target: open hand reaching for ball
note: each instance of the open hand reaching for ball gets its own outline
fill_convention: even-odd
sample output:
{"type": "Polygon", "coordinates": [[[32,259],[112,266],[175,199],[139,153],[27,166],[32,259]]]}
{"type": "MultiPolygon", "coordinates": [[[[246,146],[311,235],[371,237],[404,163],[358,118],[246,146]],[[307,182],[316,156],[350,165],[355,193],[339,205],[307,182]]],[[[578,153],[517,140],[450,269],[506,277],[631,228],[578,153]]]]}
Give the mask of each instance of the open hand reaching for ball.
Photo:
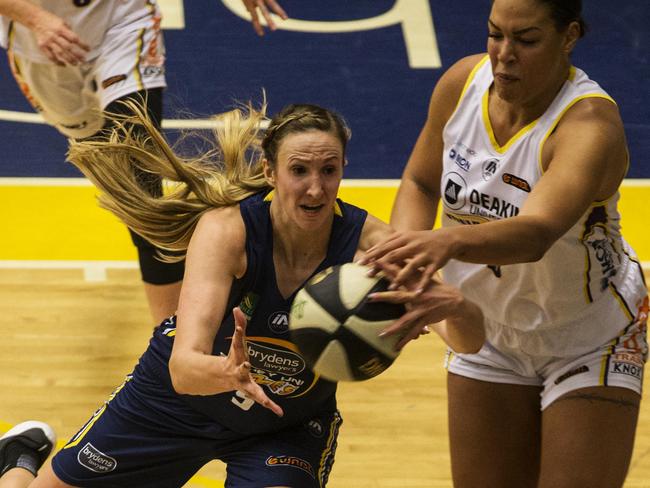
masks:
{"type": "Polygon", "coordinates": [[[226,372],[232,378],[233,384],[233,389],[243,393],[247,398],[251,399],[274,412],[277,416],[283,416],[283,410],[265,394],[261,386],[256,383],[250,373],[251,368],[251,364],[248,359],[245,332],[247,324],[247,320],[243,312],[237,307],[233,309],[233,313],[235,320],[235,330],[232,340],[230,349],[226,359],[226,372]]]}

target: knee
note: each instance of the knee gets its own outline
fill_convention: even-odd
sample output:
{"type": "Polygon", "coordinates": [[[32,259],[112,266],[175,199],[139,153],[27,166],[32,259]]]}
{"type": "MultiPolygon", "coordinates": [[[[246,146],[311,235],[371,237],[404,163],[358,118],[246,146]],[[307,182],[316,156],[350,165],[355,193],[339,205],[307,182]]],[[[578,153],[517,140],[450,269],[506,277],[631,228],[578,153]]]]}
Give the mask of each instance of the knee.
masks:
{"type": "Polygon", "coordinates": [[[140,269],[142,279],[145,283],[157,285],[162,285],[174,283],[183,280],[184,268],[184,260],[179,262],[169,263],[161,261],[158,257],[158,248],[134,232],[129,230],[133,242],[137,249],[140,269]]]}

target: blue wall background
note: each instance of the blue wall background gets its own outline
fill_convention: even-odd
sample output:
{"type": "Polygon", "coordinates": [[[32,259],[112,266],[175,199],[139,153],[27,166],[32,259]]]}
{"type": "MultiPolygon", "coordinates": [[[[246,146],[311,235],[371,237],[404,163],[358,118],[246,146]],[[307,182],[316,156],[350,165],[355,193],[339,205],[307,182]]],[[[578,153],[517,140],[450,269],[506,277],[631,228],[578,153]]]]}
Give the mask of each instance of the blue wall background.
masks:
{"type": "MultiPolygon", "coordinates": [[[[443,66],[439,69],[414,69],[409,67],[402,29],[397,25],[368,31],[331,34],[278,31],[259,39],[247,23],[232,13],[219,0],[192,0],[185,2],[185,30],[166,30],[168,87],[165,100],[165,117],[174,118],[187,111],[198,117],[220,112],[233,106],[234,101],[260,100],[263,87],[266,91],[271,113],[290,102],[312,102],[336,109],[344,115],[352,128],[353,136],[349,150],[348,178],[399,178],[425,116],[431,90],[441,73],[461,56],[484,51],[489,0],[429,1],[443,66]]],[[[632,155],[632,166],[628,176],[634,178],[650,178],[650,4],[645,0],[625,0],[615,4],[609,0],[591,0],[585,3],[585,17],[591,29],[574,53],[574,63],[602,85],[618,102],[624,120],[632,155]]],[[[80,175],[71,165],[64,162],[65,140],[54,130],[44,125],[0,121],[0,177],[67,177],[80,175]]],[[[396,0],[281,0],[282,5],[292,18],[324,21],[361,19],[379,15],[392,7],[396,0]]],[[[5,56],[0,56],[0,110],[32,111],[13,82],[5,56]]]]}

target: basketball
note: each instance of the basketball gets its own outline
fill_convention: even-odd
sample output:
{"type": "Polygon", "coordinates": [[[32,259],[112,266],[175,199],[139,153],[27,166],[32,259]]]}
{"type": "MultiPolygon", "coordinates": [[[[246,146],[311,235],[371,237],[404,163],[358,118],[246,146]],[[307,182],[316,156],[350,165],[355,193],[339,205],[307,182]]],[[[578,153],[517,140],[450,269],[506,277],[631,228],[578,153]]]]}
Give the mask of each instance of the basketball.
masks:
{"type": "Polygon", "coordinates": [[[316,373],[331,381],[361,381],[374,377],[386,370],[400,354],[394,349],[400,335],[378,337],[381,331],[405,313],[404,305],[384,302],[368,302],[367,296],[372,293],[388,290],[389,281],[379,276],[366,276],[370,268],[352,263],[329,267],[315,276],[298,292],[292,306],[289,323],[290,335],[309,366],[316,373]]]}

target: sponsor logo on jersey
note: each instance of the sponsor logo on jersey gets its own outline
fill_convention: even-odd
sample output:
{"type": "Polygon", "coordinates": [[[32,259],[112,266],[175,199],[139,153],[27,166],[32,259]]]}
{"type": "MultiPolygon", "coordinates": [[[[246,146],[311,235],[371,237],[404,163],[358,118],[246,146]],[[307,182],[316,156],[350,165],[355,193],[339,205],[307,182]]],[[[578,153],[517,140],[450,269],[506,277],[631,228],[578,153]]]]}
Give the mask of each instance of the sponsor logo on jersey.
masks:
{"type": "Polygon", "coordinates": [[[152,77],[159,76],[164,74],[164,66],[145,66],[142,71],[143,78],[144,77],[152,77]]]}
{"type": "Polygon", "coordinates": [[[643,370],[642,366],[625,362],[619,362],[615,361],[610,364],[610,373],[617,374],[621,374],[631,376],[640,379],[642,378],[643,370]]]}
{"type": "Polygon", "coordinates": [[[595,257],[601,268],[602,274],[603,276],[601,280],[601,291],[604,291],[608,287],[610,279],[616,275],[616,268],[614,262],[614,256],[611,243],[608,239],[605,238],[601,239],[597,239],[589,240],[588,242],[592,249],[595,257]]]}
{"type": "Polygon", "coordinates": [[[505,173],[502,177],[502,181],[507,184],[526,192],[530,192],[531,188],[528,182],[525,180],[509,173],[505,173]]]}
{"type": "Polygon", "coordinates": [[[307,461],[297,457],[289,456],[283,456],[269,456],[266,460],[266,466],[287,466],[297,468],[302,470],[306,472],[314,479],[314,472],[311,464],[307,461]]]}
{"type": "Polygon", "coordinates": [[[497,197],[484,193],[480,192],[476,190],[472,190],[469,196],[470,204],[470,214],[488,217],[493,217],[504,218],[516,216],[519,212],[519,208],[513,204],[497,197]]]}
{"type": "Polygon", "coordinates": [[[370,377],[376,376],[386,370],[388,366],[382,360],[378,355],[375,355],[365,363],[359,366],[359,370],[370,377]]]}
{"type": "Polygon", "coordinates": [[[643,355],[640,353],[616,353],[611,356],[612,360],[616,362],[623,362],[643,367],[644,363],[643,359],[643,355]]]}
{"type": "Polygon", "coordinates": [[[113,471],[117,465],[117,461],[113,458],[101,452],[90,443],[87,443],[78,453],[77,458],[79,463],[86,468],[94,472],[101,473],[105,473],[113,471]]]}
{"type": "Polygon", "coordinates": [[[464,225],[473,225],[483,223],[488,221],[488,219],[481,217],[476,217],[462,216],[455,214],[450,213],[445,211],[445,216],[454,221],[464,225]]]}
{"type": "Polygon", "coordinates": [[[282,334],[288,331],[289,325],[289,317],[287,311],[278,311],[272,313],[269,317],[267,322],[269,327],[271,331],[277,334],[282,334]]]}
{"type": "Polygon", "coordinates": [[[259,300],[259,296],[255,293],[249,292],[243,298],[239,305],[240,310],[245,314],[248,320],[251,319],[256,307],[259,300]]]}
{"type": "Polygon", "coordinates": [[[249,360],[253,368],[257,368],[265,371],[279,373],[289,375],[296,375],[302,372],[305,368],[305,364],[303,358],[299,355],[289,350],[271,348],[251,341],[247,341],[249,360]]]}
{"type": "Polygon", "coordinates": [[[475,151],[469,148],[460,142],[458,142],[449,150],[448,157],[454,161],[457,166],[466,172],[470,170],[472,165],[469,155],[476,155],[475,151]]]}
{"type": "Polygon", "coordinates": [[[492,158],[487,160],[482,163],[482,176],[485,181],[490,180],[494,175],[498,169],[499,165],[499,160],[492,158]]]}
{"type": "Polygon", "coordinates": [[[125,80],[127,79],[127,75],[123,74],[119,75],[112,76],[102,81],[101,84],[102,88],[105,89],[115,84],[125,80]]]}
{"type": "Polygon", "coordinates": [[[323,436],[324,432],[324,428],[322,422],[318,419],[311,419],[304,424],[312,436],[319,438],[323,436]]]}
{"type": "Polygon", "coordinates": [[[461,175],[455,172],[445,174],[444,181],[443,202],[450,208],[456,210],[462,208],[465,204],[466,199],[465,192],[467,185],[461,175]]]}
{"type": "Polygon", "coordinates": [[[567,379],[576,375],[584,373],[589,371],[589,367],[585,365],[583,365],[579,367],[569,371],[561,375],[554,381],[555,385],[559,385],[559,384],[567,379]]]}
{"type": "Polygon", "coordinates": [[[465,158],[462,154],[452,147],[449,151],[449,157],[455,162],[458,167],[464,171],[468,171],[472,168],[472,163],[465,158]]]}

